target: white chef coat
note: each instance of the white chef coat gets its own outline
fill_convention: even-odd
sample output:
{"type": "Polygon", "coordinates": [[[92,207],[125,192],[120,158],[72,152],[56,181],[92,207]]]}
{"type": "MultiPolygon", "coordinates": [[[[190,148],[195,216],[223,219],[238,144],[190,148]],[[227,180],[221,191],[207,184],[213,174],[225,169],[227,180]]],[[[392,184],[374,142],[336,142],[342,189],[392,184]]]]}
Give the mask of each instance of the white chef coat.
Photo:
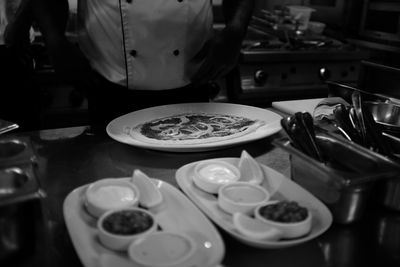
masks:
{"type": "Polygon", "coordinates": [[[130,89],[155,90],[177,88],[187,85],[190,81],[190,77],[199,67],[201,63],[194,64],[190,61],[209,38],[211,38],[213,17],[211,0],[81,0],[78,4],[78,32],[80,48],[90,61],[93,68],[110,81],[125,86],[130,89]]]}

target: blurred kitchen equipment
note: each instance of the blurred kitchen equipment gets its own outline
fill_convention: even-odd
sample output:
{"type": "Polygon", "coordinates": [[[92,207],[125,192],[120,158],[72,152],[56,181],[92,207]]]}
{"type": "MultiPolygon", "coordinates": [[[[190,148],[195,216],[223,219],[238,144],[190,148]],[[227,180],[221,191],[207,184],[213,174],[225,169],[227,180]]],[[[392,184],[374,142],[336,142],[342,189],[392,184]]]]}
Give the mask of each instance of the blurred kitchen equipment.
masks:
{"type": "Polygon", "coordinates": [[[360,131],[362,143],[365,145],[363,146],[368,146],[367,133],[366,127],[363,114],[362,103],[361,95],[359,91],[354,91],[351,96],[352,102],[353,107],[354,107],[356,118],[358,122],[357,127],[358,125],[358,130],[360,131]]]}
{"type": "Polygon", "coordinates": [[[362,217],[370,197],[375,182],[398,177],[400,170],[400,166],[388,158],[381,155],[354,143],[322,132],[317,132],[316,139],[318,146],[322,152],[326,163],[322,163],[307,155],[298,149],[294,148],[290,142],[283,140],[273,141],[274,145],[278,146],[290,154],[291,166],[291,178],[324,202],[331,211],[335,222],[343,224],[349,224],[357,221],[362,217]]]}
{"type": "Polygon", "coordinates": [[[365,126],[366,131],[368,134],[367,138],[370,139],[372,149],[376,150],[377,152],[381,154],[389,157],[393,157],[393,153],[391,147],[387,142],[386,138],[383,137],[381,129],[380,129],[375,121],[373,116],[368,108],[365,108],[365,107],[364,103],[362,103],[363,111],[363,115],[365,126]]]}
{"type": "Polygon", "coordinates": [[[316,10],[306,6],[289,5],[291,6],[288,6],[289,11],[295,21],[296,20],[299,24],[299,30],[307,30],[308,28],[308,26],[312,13],[316,10]]]}
{"type": "Polygon", "coordinates": [[[313,21],[309,21],[308,25],[308,29],[311,33],[320,35],[321,34],[322,34],[326,26],[326,24],[321,22],[313,21]]]}
{"type": "Polygon", "coordinates": [[[325,259],[325,266],[334,267],[338,266],[345,267],[350,267],[359,265],[359,259],[362,258],[361,252],[358,248],[362,245],[361,240],[357,237],[360,233],[360,227],[357,227],[357,229],[347,227],[339,225],[333,225],[328,232],[321,237],[318,241],[325,259]]]}
{"type": "Polygon", "coordinates": [[[315,140],[315,137],[313,121],[311,114],[304,112],[296,112],[294,116],[290,116],[286,118],[281,119],[281,124],[283,128],[291,140],[293,145],[301,150],[308,155],[322,162],[323,160],[322,155],[315,140]]]}
{"type": "Polygon", "coordinates": [[[18,128],[19,126],[18,124],[8,121],[0,119],[0,134],[2,134],[18,128]]]}
{"type": "Polygon", "coordinates": [[[384,206],[394,210],[400,211],[400,180],[398,176],[397,179],[390,179],[381,184],[380,187],[379,196],[381,201],[384,206]]]}
{"type": "Polygon", "coordinates": [[[0,138],[0,167],[7,166],[14,166],[23,163],[35,163],[37,159],[33,146],[29,138],[23,137],[5,136],[0,138]]]}
{"type": "Polygon", "coordinates": [[[389,144],[391,146],[393,153],[393,155],[400,158],[400,137],[397,137],[392,135],[388,133],[383,132],[382,134],[383,136],[389,144]]]}
{"type": "Polygon", "coordinates": [[[392,103],[381,102],[373,101],[375,102],[367,101],[365,103],[366,106],[372,114],[377,124],[379,125],[381,130],[385,132],[391,133],[395,135],[400,135],[400,105],[392,103]]]}
{"type": "Polygon", "coordinates": [[[0,168],[0,262],[16,259],[20,255],[33,252],[37,236],[36,235],[40,220],[41,212],[40,203],[40,199],[44,197],[44,193],[40,188],[32,166],[30,164],[18,167],[12,167],[0,168]]]}
{"type": "Polygon", "coordinates": [[[0,265],[18,260],[21,255],[34,252],[35,246],[38,239],[37,235],[42,226],[42,220],[41,199],[46,196],[39,184],[37,176],[37,159],[30,139],[25,137],[5,136],[0,138],[0,265]]]}
{"type": "Polygon", "coordinates": [[[347,106],[347,107],[343,104],[339,104],[334,108],[333,113],[333,115],[336,122],[335,125],[340,131],[342,134],[344,136],[349,140],[362,145],[362,141],[358,132],[354,119],[351,114],[352,107],[347,106]]]}
{"type": "Polygon", "coordinates": [[[400,213],[383,211],[377,214],[380,216],[377,219],[376,226],[376,230],[374,231],[377,244],[376,250],[377,254],[382,261],[380,261],[380,265],[385,266],[399,266],[400,260],[400,253],[399,255],[400,247],[400,213]]]}
{"type": "Polygon", "coordinates": [[[363,95],[363,99],[367,101],[383,101],[383,102],[387,101],[391,98],[390,97],[382,94],[372,93],[368,92],[347,84],[339,83],[341,82],[330,81],[326,81],[326,83],[328,87],[328,97],[339,97],[343,98],[346,102],[351,103],[352,103],[352,98],[351,98],[354,91],[358,91],[359,93],[363,95]]]}

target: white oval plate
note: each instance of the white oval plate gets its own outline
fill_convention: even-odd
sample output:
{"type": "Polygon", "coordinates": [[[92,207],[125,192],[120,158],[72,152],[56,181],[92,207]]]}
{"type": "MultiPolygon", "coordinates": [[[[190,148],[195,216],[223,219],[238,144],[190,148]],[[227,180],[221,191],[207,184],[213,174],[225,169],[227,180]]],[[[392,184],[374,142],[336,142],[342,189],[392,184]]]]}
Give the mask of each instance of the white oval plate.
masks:
{"type": "Polygon", "coordinates": [[[178,152],[189,152],[215,150],[249,142],[264,138],[280,131],[281,127],[280,122],[281,116],[271,111],[264,109],[250,106],[226,103],[185,103],[169,105],[158,106],[137,111],[126,114],[111,121],[106,128],[106,132],[110,137],[119,142],[135,146],[156,150],[178,152]],[[135,139],[130,135],[126,134],[126,127],[132,127],[136,125],[156,119],[183,113],[199,113],[222,114],[240,116],[255,120],[256,119],[264,121],[266,124],[258,128],[254,131],[242,136],[237,137],[215,142],[201,144],[180,144],[172,145],[160,143],[148,143],[135,139]]]}
{"type": "MultiPolygon", "coordinates": [[[[225,247],[222,239],[215,227],[199,209],[179,190],[173,186],[160,180],[153,179],[163,196],[164,201],[162,205],[151,211],[155,214],[156,218],[163,230],[175,232],[183,232],[191,236],[196,242],[196,267],[209,266],[216,266],[220,264],[225,252],[225,247]]],[[[76,251],[81,261],[85,267],[108,267],[110,266],[121,267],[127,266],[134,267],[139,265],[130,260],[127,253],[115,252],[104,247],[98,240],[96,224],[96,219],[88,214],[84,206],[84,194],[87,184],[73,190],[65,199],[63,206],[64,217],[69,234],[76,251]]],[[[130,181],[130,178],[116,178],[130,181]]]]}
{"type": "MultiPolygon", "coordinates": [[[[303,243],[317,237],[327,230],[332,223],[332,214],[324,204],[310,193],[303,188],[286,177],[282,174],[264,165],[261,165],[265,179],[261,185],[271,193],[271,200],[293,200],[306,207],[310,210],[313,216],[311,233],[301,238],[286,240],[273,241],[265,240],[255,240],[243,235],[236,230],[233,221],[233,216],[219,208],[217,201],[217,196],[206,192],[198,188],[193,182],[194,170],[194,166],[199,162],[194,162],[185,165],[178,169],[176,173],[176,179],[178,184],[186,195],[216,224],[234,237],[240,241],[251,246],[262,248],[268,248],[273,249],[289,247],[303,243]]],[[[237,166],[239,162],[239,158],[218,158],[237,166]]]]}

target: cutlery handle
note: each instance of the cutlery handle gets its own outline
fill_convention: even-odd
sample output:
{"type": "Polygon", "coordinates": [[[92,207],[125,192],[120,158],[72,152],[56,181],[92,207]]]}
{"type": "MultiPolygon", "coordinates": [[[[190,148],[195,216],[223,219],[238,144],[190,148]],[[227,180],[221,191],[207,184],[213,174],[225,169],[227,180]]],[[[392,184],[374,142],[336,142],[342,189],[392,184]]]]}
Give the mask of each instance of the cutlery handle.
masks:
{"type": "Polygon", "coordinates": [[[375,146],[378,151],[382,154],[389,157],[393,156],[393,152],[390,146],[383,137],[382,132],[379,128],[374,119],[373,116],[367,108],[365,108],[363,112],[363,113],[365,124],[369,134],[370,134],[371,140],[373,144],[371,145],[375,146]]]}
{"type": "Polygon", "coordinates": [[[354,91],[351,97],[352,97],[352,102],[355,112],[356,117],[358,122],[359,130],[361,134],[361,137],[363,145],[367,147],[369,146],[369,142],[368,142],[366,129],[364,119],[362,105],[362,101],[360,92],[356,91],[354,91]]]}

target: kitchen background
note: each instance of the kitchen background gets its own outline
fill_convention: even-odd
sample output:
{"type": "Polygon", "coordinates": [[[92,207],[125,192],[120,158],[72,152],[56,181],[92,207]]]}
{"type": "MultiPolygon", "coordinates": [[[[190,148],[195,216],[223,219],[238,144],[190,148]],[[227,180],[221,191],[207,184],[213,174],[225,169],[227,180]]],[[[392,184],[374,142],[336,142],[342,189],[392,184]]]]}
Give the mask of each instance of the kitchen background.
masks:
{"type": "MultiPolygon", "coordinates": [[[[226,102],[227,101],[268,107],[272,101],[318,97],[323,97],[327,95],[326,81],[335,81],[357,86],[362,61],[366,60],[394,67],[400,67],[400,2],[395,0],[257,0],[255,12],[243,45],[242,54],[238,67],[224,79],[213,82],[217,92],[212,101],[226,102]],[[291,25],[282,27],[275,19],[272,24],[269,19],[278,17],[284,6],[303,5],[313,9],[308,29],[297,32],[291,25]]],[[[34,64],[33,82],[39,93],[41,110],[39,128],[53,128],[87,124],[87,103],[85,98],[65,81],[60,80],[55,74],[46,54],[46,50],[41,39],[40,33],[35,31],[31,47],[34,64]]],[[[76,0],[69,0],[71,12],[67,33],[71,41],[75,38],[76,0]]],[[[221,29],[223,21],[221,0],[214,0],[215,18],[215,30],[221,29]]]]}

